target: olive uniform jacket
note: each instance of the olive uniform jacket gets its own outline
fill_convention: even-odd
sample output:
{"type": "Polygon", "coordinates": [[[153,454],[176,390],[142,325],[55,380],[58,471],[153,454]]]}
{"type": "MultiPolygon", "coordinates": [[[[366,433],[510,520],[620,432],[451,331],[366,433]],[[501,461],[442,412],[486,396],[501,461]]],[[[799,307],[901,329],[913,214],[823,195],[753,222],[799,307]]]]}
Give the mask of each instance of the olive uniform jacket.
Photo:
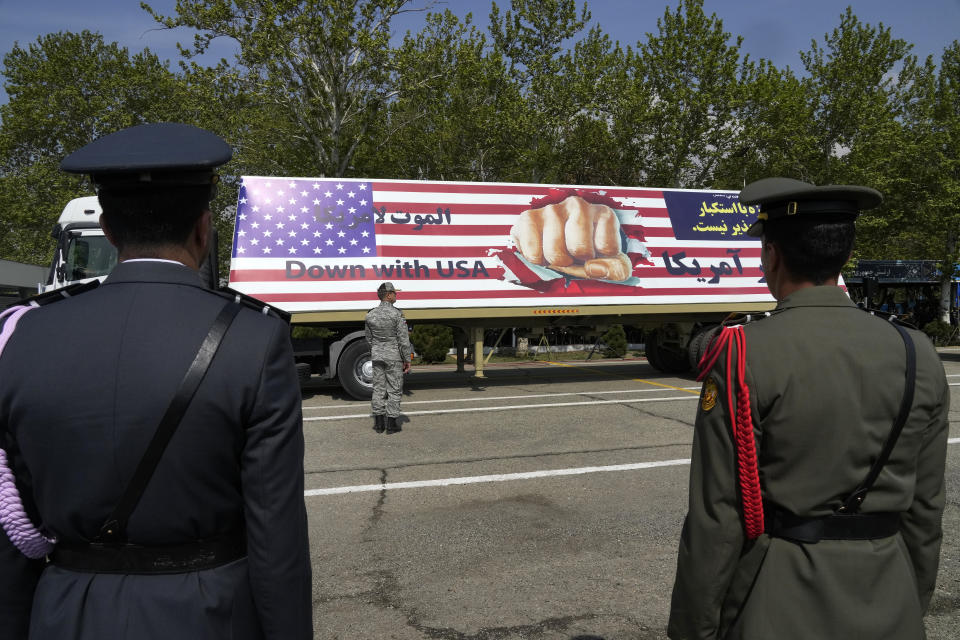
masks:
{"type": "MultiPolygon", "coordinates": [[[[765,639],[856,638],[910,640],[925,637],[922,618],[934,591],[941,540],[941,518],[945,502],[944,476],[950,396],[942,364],[926,335],[910,330],[917,352],[917,379],[911,412],[890,458],[863,503],[861,512],[900,512],[899,534],[879,540],[823,540],[810,545],[762,534],[754,542],[746,539],[739,494],[735,447],[727,406],[726,358],[721,356],[703,387],[717,385],[716,403],[703,391],[696,420],[691,463],[689,510],[683,527],[668,630],[670,639],[765,639]]],[[[745,325],[746,372],[764,503],[803,517],[829,515],[863,481],[894,424],[903,395],[906,364],[903,339],[888,321],[859,310],[838,286],[803,288],[782,301],[770,317],[745,325]]]]}
{"type": "MultiPolygon", "coordinates": [[[[172,545],[210,538],[245,527],[249,556],[212,569],[164,575],[132,575],[79,572],[24,559],[0,530],[0,637],[20,639],[28,626],[30,639],[101,640],[109,638],[312,639],[311,571],[303,490],[303,442],[300,394],[287,325],[280,319],[243,308],[234,320],[128,524],[128,542],[141,545],[172,545]]],[[[226,299],[204,288],[195,272],[180,264],[161,261],[122,262],[98,289],[27,312],[21,319],[0,360],[0,439],[11,458],[25,507],[60,539],[80,543],[94,538],[120,498],[177,387],[226,299]]]]}

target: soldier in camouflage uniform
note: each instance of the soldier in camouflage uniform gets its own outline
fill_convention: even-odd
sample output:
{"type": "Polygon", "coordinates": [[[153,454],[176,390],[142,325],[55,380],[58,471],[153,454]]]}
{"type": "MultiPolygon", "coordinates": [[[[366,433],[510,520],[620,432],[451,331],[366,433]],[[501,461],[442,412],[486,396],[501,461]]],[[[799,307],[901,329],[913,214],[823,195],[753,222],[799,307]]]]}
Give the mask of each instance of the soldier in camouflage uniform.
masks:
{"type": "Polygon", "coordinates": [[[682,532],[668,631],[670,639],[771,639],[882,638],[917,640],[925,638],[923,616],[934,592],[942,535],[950,392],[939,357],[926,335],[857,308],[838,285],[838,274],[852,251],[857,211],[879,205],[880,193],[864,187],[814,185],[783,178],[770,178],[745,186],[739,202],[761,205],[759,220],[747,233],[762,237],[761,260],[767,284],[778,305],[768,317],[724,329],[710,351],[693,437],[688,514],[682,532]]]}
{"type": "Polygon", "coordinates": [[[402,312],[394,306],[397,291],[392,283],[384,282],[377,289],[380,305],[369,311],[365,320],[366,338],[370,346],[373,369],[373,384],[372,411],[374,415],[374,432],[391,434],[402,430],[397,421],[400,411],[400,405],[403,381],[403,375],[410,370],[410,357],[412,349],[410,344],[406,322],[402,312]]]}

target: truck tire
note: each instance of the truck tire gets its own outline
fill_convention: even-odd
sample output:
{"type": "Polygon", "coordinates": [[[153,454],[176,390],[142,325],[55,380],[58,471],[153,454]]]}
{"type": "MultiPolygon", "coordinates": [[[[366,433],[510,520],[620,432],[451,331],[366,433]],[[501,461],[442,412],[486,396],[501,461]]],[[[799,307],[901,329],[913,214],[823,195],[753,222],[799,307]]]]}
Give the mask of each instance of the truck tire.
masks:
{"type": "Polygon", "coordinates": [[[355,340],[346,347],[341,354],[337,364],[337,376],[341,385],[348,394],[359,400],[370,399],[372,395],[372,363],[368,344],[363,340],[355,340]]]}
{"type": "Polygon", "coordinates": [[[691,369],[687,349],[677,349],[676,345],[666,345],[662,340],[658,331],[654,330],[649,334],[646,345],[648,362],[656,369],[664,373],[683,373],[691,369]]]}
{"type": "Polygon", "coordinates": [[[655,331],[650,331],[645,337],[645,355],[650,365],[657,371],[664,371],[660,360],[656,342],[657,338],[655,331]]]}
{"type": "Polygon", "coordinates": [[[719,325],[712,324],[703,326],[696,331],[691,338],[688,348],[688,352],[690,364],[690,368],[696,371],[699,366],[699,362],[705,353],[717,329],[719,329],[719,325]]]}

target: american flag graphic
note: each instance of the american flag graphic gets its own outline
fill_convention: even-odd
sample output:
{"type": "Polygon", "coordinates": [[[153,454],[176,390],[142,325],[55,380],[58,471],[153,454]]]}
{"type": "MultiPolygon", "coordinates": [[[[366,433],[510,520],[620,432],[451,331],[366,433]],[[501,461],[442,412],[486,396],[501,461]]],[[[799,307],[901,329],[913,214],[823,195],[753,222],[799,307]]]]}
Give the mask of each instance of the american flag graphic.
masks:
{"type": "Polygon", "coordinates": [[[376,288],[381,281],[392,281],[401,291],[397,306],[403,309],[594,305],[773,302],[762,277],[759,241],[743,233],[756,218],[756,211],[738,204],[736,192],[519,184],[262,177],[242,177],[232,249],[230,287],[290,312],[367,310],[376,304],[376,288]],[[528,261],[513,244],[511,230],[525,210],[560,202],[571,195],[611,207],[619,223],[623,252],[629,258],[633,274],[620,282],[574,277],[528,261]]]}

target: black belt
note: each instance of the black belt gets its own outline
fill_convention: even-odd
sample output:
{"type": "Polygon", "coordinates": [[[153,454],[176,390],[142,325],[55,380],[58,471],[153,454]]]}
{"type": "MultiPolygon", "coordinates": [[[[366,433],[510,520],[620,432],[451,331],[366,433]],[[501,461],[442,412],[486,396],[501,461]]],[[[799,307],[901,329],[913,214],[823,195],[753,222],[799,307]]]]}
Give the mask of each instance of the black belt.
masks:
{"type": "Polygon", "coordinates": [[[83,572],[129,574],[163,574],[182,573],[214,568],[245,557],[247,553],[245,532],[242,530],[236,533],[223,535],[215,538],[168,546],[144,546],[128,544],[58,542],[50,557],[51,563],[62,568],[83,572]]]}
{"type": "Polygon", "coordinates": [[[767,509],[765,518],[767,523],[766,532],[772,537],[782,538],[797,542],[813,544],[823,540],[866,540],[886,538],[894,535],[899,531],[900,514],[887,512],[875,513],[840,513],[819,517],[799,517],[778,509],[767,509]]]}

